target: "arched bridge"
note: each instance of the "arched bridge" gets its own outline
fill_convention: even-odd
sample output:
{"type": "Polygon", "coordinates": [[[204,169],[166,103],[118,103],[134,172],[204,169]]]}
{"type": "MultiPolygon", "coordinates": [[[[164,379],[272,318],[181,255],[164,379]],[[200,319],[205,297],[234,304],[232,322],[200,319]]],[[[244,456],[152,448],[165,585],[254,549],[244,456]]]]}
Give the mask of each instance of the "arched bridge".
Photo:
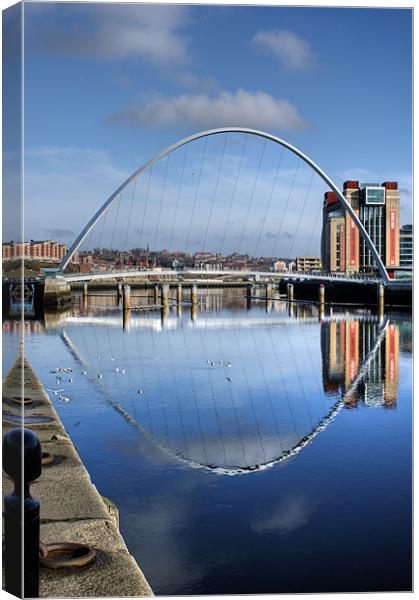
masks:
{"type": "MultiPolygon", "coordinates": [[[[81,231],[61,262],[56,275],[62,275],[78,250],[94,251],[103,259],[100,268],[80,273],[65,273],[66,282],[113,278],[156,275],[156,270],[150,264],[149,257],[167,247],[174,257],[186,240],[185,253],[219,256],[230,240],[231,257],[240,256],[240,249],[244,249],[248,258],[278,255],[282,243],[282,255],[290,256],[296,247],[301,246],[309,229],[304,230],[303,219],[307,212],[310,226],[313,219],[311,211],[314,203],[309,201],[314,176],[335,193],[343,212],[349,214],[374,260],[379,277],[356,277],[339,274],[339,280],[349,280],[354,283],[376,283],[381,280],[387,286],[393,284],[379,253],[360,219],[336,184],[312,159],[290,143],[270,133],[243,127],[226,127],[199,132],[176,142],[146,162],[130,175],[100,207],[81,231]],[[146,258],[146,264],[138,267],[122,264],[117,270],[111,262],[133,250],[135,242],[146,258]],[[298,188],[298,176],[308,169],[308,189],[298,188]],[[281,151],[278,163],[273,166],[277,157],[268,153],[267,142],[281,151]],[[286,154],[297,159],[296,165],[286,165],[286,154]],[[233,143],[228,136],[233,134],[246,137],[233,143]],[[256,241],[254,255],[249,252],[252,235],[256,241]],[[248,139],[261,141],[262,146],[252,147],[248,139]],[[197,154],[193,148],[195,143],[204,144],[197,154]],[[212,234],[212,253],[206,252],[212,234]],[[270,254],[266,244],[271,238],[273,242],[270,254]],[[265,250],[259,253],[265,242],[265,250]],[[178,156],[181,148],[184,155],[178,156]]],[[[336,274],[299,272],[273,273],[268,268],[263,268],[223,265],[221,271],[187,267],[179,274],[204,275],[213,278],[222,275],[242,276],[265,275],[290,278],[335,280],[336,274]]],[[[157,274],[174,275],[178,270],[162,267],[157,274]]],[[[307,249],[316,237],[313,227],[307,249]]],[[[321,211],[317,216],[317,224],[321,217],[321,211]]]]}

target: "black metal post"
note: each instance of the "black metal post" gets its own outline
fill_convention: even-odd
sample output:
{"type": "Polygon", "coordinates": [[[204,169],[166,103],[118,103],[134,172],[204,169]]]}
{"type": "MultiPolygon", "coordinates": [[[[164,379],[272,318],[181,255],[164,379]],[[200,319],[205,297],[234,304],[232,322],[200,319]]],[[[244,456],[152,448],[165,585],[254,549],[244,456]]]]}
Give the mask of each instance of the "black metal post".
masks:
{"type": "Polygon", "coordinates": [[[8,476],[14,481],[15,487],[13,494],[4,497],[5,584],[6,591],[18,597],[39,597],[39,566],[40,504],[38,500],[30,495],[30,484],[41,475],[42,467],[42,455],[41,446],[38,438],[32,431],[22,428],[15,428],[7,433],[3,441],[3,467],[8,476]]]}

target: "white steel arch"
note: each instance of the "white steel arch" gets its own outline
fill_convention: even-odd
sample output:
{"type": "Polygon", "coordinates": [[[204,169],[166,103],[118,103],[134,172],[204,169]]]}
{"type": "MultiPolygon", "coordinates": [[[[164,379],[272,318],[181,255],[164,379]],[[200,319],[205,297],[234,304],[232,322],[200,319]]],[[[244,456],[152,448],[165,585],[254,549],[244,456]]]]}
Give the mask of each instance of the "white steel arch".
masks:
{"type": "Polygon", "coordinates": [[[350,215],[366,243],[374,258],[380,274],[385,284],[389,284],[391,282],[386,269],[375,246],[359,218],[355,213],[353,209],[337,186],[319,166],[310,158],[293,145],[272,134],[258,130],[244,127],[223,127],[199,132],[178,141],[171,145],[138,168],[104,203],[93,216],[78,236],[59,265],[60,270],[64,270],[69,263],[73,255],[104,213],[108,210],[120,193],[136,178],[143,172],[161,159],[184,145],[201,138],[224,133],[243,133],[258,136],[274,142],[288,149],[300,158],[314,170],[336,194],[342,206],[350,215]]]}

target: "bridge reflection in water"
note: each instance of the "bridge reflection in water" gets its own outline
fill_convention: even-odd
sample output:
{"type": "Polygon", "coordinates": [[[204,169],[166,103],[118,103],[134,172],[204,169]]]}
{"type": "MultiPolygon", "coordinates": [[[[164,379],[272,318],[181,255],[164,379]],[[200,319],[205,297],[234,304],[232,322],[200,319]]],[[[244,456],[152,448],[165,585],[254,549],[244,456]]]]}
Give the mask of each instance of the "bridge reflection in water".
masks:
{"type": "Polygon", "coordinates": [[[131,314],[131,331],[128,336],[122,329],[121,310],[105,296],[91,297],[88,306],[76,303],[70,315],[61,316],[62,340],[86,374],[86,384],[137,428],[153,446],[157,447],[170,458],[189,466],[227,475],[245,474],[266,469],[297,454],[329,425],[343,408],[353,408],[359,405],[393,408],[397,400],[399,335],[397,324],[381,321],[371,314],[334,313],[319,320],[319,308],[313,305],[296,305],[293,312],[285,301],[274,301],[268,313],[264,302],[254,305],[250,311],[244,310],[245,299],[235,293],[223,295],[213,292],[202,299],[197,318],[192,320],[186,307],[180,314],[175,308],[167,311],[164,323],[158,310],[131,314]]]}

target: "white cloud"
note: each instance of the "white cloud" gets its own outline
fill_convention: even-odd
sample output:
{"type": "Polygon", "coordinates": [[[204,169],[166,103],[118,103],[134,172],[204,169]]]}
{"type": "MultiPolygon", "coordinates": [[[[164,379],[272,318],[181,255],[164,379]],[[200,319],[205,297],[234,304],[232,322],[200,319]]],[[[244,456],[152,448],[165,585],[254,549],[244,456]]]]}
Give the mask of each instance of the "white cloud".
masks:
{"type": "Polygon", "coordinates": [[[264,92],[251,92],[240,89],[233,93],[223,90],[216,96],[211,96],[207,94],[185,94],[168,98],[157,96],[148,100],[140,108],[129,108],[110,116],[109,121],[114,122],[127,122],[142,126],[147,125],[159,125],[163,126],[184,124],[199,127],[236,126],[256,127],[263,129],[281,129],[290,130],[301,129],[307,125],[295,106],[285,99],[278,99],[264,92]]]}
{"type": "Polygon", "coordinates": [[[310,43],[306,40],[291,31],[283,30],[259,30],[252,38],[252,44],[280,62],[283,68],[292,71],[305,71],[315,67],[318,63],[318,58],[311,48],[310,43]]]}
{"type": "Polygon", "coordinates": [[[258,533],[275,532],[283,535],[287,534],[308,524],[312,515],[315,513],[318,507],[319,501],[314,501],[300,494],[282,498],[278,508],[272,511],[272,514],[266,516],[259,519],[252,524],[252,529],[258,533]]]}
{"type": "Polygon", "coordinates": [[[73,10],[72,17],[77,21],[71,27],[65,28],[49,19],[33,32],[31,38],[34,43],[50,53],[92,58],[117,59],[128,57],[139,57],[149,62],[161,66],[188,62],[187,39],[178,32],[188,20],[188,9],[182,6],[144,5],[113,5],[109,4],[94,8],[88,6],[73,10]]]}

